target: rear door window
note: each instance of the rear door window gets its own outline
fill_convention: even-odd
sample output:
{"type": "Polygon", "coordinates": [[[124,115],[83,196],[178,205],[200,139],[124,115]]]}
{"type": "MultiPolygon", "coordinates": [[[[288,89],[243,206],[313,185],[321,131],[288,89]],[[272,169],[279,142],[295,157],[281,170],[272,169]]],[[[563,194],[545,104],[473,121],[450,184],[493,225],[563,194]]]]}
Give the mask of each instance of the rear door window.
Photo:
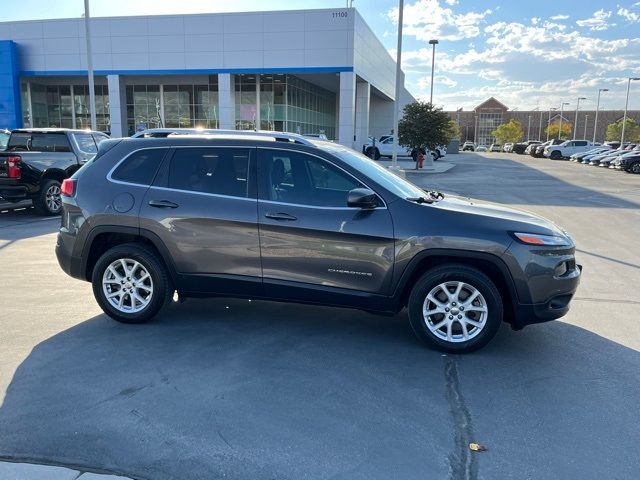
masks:
{"type": "Polygon", "coordinates": [[[151,185],[164,156],[168,149],[164,148],[156,148],[152,149],[145,149],[134,152],[115,168],[111,175],[112,180],[129,183],[143,185],[151,185]]]}
{"type": "Polygon", "coordinates": [[[97,146],[95,141],[93,137],[90,133],[71,133],[78,147],[81,152],[89,154],[93,154],[97,153],[97,146]]]}
{"type": "Polygon", "coordinates": [[[249,161],[251,149],[238,147],[210,147],[206,148],[177,148],[170,162],[168,176],[168,187],[173,189],[194,192],[245,198],[249,198],[249,161]]]}

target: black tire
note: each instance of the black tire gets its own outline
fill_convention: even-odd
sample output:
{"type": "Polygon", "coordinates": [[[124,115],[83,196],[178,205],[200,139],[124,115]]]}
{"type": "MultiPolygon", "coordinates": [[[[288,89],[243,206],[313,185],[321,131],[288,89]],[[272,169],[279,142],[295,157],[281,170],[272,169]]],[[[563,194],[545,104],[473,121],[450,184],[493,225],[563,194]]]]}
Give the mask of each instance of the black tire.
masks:
{"type": "Polygon", "coordinates": [[[60,191],[61,183],[56,180],[50,179],[42,182],[40,190],[37,197],[33,199],[33,205],[37,214],[47,216],[59,215],[62,211],[62,205],[60,197],[60,191]]]}
{"type": "Polygon", "coordinates": [[[557,150],[553,150],[550,155],[550,158],[554,160],[558,160],[563,158],[562,157],[561,152],[557,150]]]}
{"type": "MultiPolygon", "coordinates": [[[[417,336],[429,346],[441,351],[449,353],[467,353],[482,348],[495,336],[503,320],[503,304],[501,296],[494,283],[483,273],[475,268],[464,265],[450,264],[437,267],[425,273],[416,283],[411,292],[408,303],[408,314],[411,326],[417,336]],[[486,304],[486,311],[483,328],[468,340],[458,342],[448,341],[437,336],[427,327],[427,321],[423,315],[423,305],[429,293],[439,285],[447,282],[463,282],[475,288],[482,296],[486,304]]],[[[453,329],[457,323],[457,330],[462,331],[462,324],[455,318],[451,321],[453,329]]],[[[467,319],[470,311],[461,314],[467,319]]],[[[449,311],[457,315],[454,307],[449,311]]]]}
{"type": "Polygon", "coordinates": [[[627,168],[627,172],[635,174],[640,174],[640,161],[636,161],[634,162],[629,164],[627,168]]]}
{"type": "Polygon", "coordinates": [[[173,288],[171,280],[165,265],[155,252],[149,248],[139,244],[129,243],[116,246],[104,253],[98,260],[93,270],[92,279],[93,290],[96,300],[104,312],[113,319],[123,323],[132,324],[145,323],[157,315],[163,306],[171,300],[173,293],[173,288]],[[108,301],[102,284],[104,272],[117,259],[131,259],[139,262],[145,271],[150,275],[153,289],[149,303],[139,311],[130,313],[119,310],[108,301]]]}
{"type": "Polygon", "coordinates": [[[378,148],[373,148],[372,157],[371,155],[369,156],[375,160],[378,160],[381,156],[379,151],[378,148]]]}

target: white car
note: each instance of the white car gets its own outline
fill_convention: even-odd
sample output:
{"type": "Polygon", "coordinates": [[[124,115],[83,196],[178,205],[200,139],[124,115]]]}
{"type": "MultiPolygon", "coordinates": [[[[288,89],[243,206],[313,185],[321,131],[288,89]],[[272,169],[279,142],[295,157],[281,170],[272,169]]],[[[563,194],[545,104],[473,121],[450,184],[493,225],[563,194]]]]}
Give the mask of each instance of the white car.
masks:
{"type": "Polygon", "coordinates": [[[503,152],[509,153],[512,151],[513,147],[514,144],[512,142],[508,142],[503,145],[503,152]]]}
{"type": "MultiPolygon", "coordinates": [[[[382,157],[387,157],[391,158],[393,155],[393,145],[394,139],[391,135],[380,141],[376,141],[375,144],[368,144],[363,147],[363,150],[366,155],[376,160],[382,157]]],[[[401,145],[397,145],[396,150],[397,157],[413,157],[413,151],[401,145]]],[[[446,148],[442,147],[437,147],[442,149],[441,150],[439,155],[436,151],[429,151],[433,158],[435,160],[446,154],[446,148]]]]}
{"type": "Polygon", "coordinates": [[[589,150],[595,147],[594,146],[593,142],[585,140],[568,140],[558,145],[550,145],[545,148],[543,154],[545,157],[557,160],[570,157],[571,155],[589,150]]]}

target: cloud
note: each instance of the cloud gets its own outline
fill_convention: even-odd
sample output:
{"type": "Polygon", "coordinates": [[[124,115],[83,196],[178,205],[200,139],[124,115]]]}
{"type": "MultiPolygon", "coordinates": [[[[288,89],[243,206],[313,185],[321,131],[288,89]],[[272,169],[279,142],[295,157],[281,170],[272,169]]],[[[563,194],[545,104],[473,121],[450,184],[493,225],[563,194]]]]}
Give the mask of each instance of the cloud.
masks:
{"type": "MultiPolygon", "coordinates": [[[[439,0],[419,0],[414,3],[406,5],[404,11],[404,22],[403,33],[419,40],[428,40],[432,38],[453,41],[476,37],[481,33],[480,25],[484,19],[493,12],[489,9],[479,12],[470,11],[456,14],[453,9],[441,6],[439,0]]],[[[398,7],[388,10],[387,15],[393,22],[397,22],[398,14],[398,7]]],[[[445,0],[446,5],[453,6],[457,1],[445,0]]]]}
{"type": "MultiPolygon", "coordinates": [[[[617,15],[624,17],[628,22],[632,23],[636,23],[640,22],[640,13],[633,12],[628,9],[621,7],[618,5],[617,15]]],[[[635,6],[640,6],[640,2],[637,3],[633,5],[635,6]]]]}
{"type": "Polygon", "coordinates": [[[563,20],[565,20],[569,18],[569,15],[562,14],[558,14],[550,17],[550,20],[558,21],[563,20]]]}
{"type": "MultiPolygon", "coordinates": [[[[483,34],[466,51],[455,53],[441,49],[436,54],[436,78],[446,76],[456,82],[455,87],[436,88],[436,104],[473,106],[493,94],[509,105],[516,106],[541,99],[545,102],[559,102],[562,97],[593,96],[590,91],[604,85],[612,86],[634,72],[640,73],[640,38],[605,39],[552,21],[542,21],[536,25],[519,23],[497,22],[484,27],[483,34]]],[[[427,46],[403,52],[403,69],[418,91],[428,92],[430,86],[431,48],[427,46]]],[[[435,81],[446,87],[447,80],[435,81]]],[[[613,92],[608,98],[616,98],[613,92]]]]}
{"type": "Polygon", "coordinates": [[[592,31],[600,31],[605,30],[612,26],[615,26],[615,23],[609,24],[607,20],[611,17],[612,13],[611,11],[605,11],[603,8],[593,13],[592,17],[585,19],[577,20],[576,24],[581,27],[585,27],[592,31]]]}

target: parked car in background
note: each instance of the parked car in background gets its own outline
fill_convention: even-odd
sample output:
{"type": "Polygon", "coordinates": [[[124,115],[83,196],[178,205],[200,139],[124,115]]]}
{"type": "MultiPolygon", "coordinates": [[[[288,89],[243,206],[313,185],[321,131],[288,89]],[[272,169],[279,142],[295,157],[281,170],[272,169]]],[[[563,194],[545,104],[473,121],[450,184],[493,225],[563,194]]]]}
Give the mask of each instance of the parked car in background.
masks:
{"type": "Polygon", "coordinates": [[[611,147],[607,146],[599,146],[585,152],[575,153],[570,156],[570,161],[575,162],[581,162],[584,160],[589,160],[595,156],[604,152],[611,151],[611,147]]]}
{"type": "Polygon", "coordinates": [[[477,146],[475,149],[476,152],[486,152],[488,151],[488,147],[485,145],[479,145],[481,146],[477,146]]]}
{"type": "Polygon", "coordinates": [[[0,197],[9,202],[15,203],[31,199],[37,212],[44,215],[55,215],[61,212],[60,192],[63,180],[70,177],[84,164],[96,155],[98,142],[108,137],[103,133],[94,131],[46,128],[34,129],[17,129],[12,131],[6,149],[0,153],[0,197]]]}
{"type": "Polygon", "coordinates": [[[535,154],[537,147],[542,143],[539,141],[530,141],[529,145],[525,148],[524,154],[526,154],[530,155],[535,154]]]}
{"type": "Polygon", "coordinates": [[[514,144],[512,142],[508,142],[503,145],[503,152],[508,153],[510,153],[512,150],[514,144]]]}
{"type": "Polygon", "coordinates": [[[633,152],[633,155],[625,155],[620,161],[619,169],[623,170],[629,173],[640,174],[640,152],[633,152]]]}
{"type": "Polygon", "coordinates": [[[545,157],[556,160],[569,158],[573,154],[593,149],[594,145],[591,141],[583,140],[568,140],[558,145],[550,145],[545,148],[543,153],[545,157]]]}
{"type": "MultiPolygon", "coordinates": [[[[387,157],[392,158],[394,151],[394,136],[387,136],[384,140],[377,142],[373,145],[367,146],[364,153],[370,158],[377,160],[381,157],[387,157]]],[[[396,145],[396,155],[399,157],[410,157],[414,159],[418,152],[401,145],[396,145]]],[[[424,154],[430,154],[435,161],[438,158],[436,153],[429,151],[424,154]]]]}
{"type": "Polygon", "coordinates": [[[297,135],[256,133],[252,135],[203,135],[148,139],[116,139],[102,142],[97,159],[65,181],[63,189],[64,212],[55,250],[61,268],[72,277],[92,282],[95,299],[106,314],[122,323],[144,323],[154,318],[177,290],[179,296],[228,296],[349,307],[377,313],[396,314],[407,306],[409,322],[420,340],[445,352],[465,353],[483,347],[493,338],[505,319],[516,329],[565,316],[582,274],[575,260],[575,246],[570,236],[553,223],[532,213],[420,189],[350,148],[297,135]],[[104,209],[106,204],[123,207],[104,209]]]}
{"type": "Polygon", "coordinates": [[[494,143],[490,145],[489,150],[491,152],[500,152],[502,151],[502,147],[500,144],[494,143]]]}
{"type": "Polygon", "coordinates": [[[463,145],[461,150],[464,151],[475,151],[476,147],[475,143],[470,141],[465,141],[463,145]]]}
{"type": "Polygon", "coordinates": [[[586,164],[593,166],[598,166],[601,161],[606,158],[610,157],[614,158],[624,153],[622,150],[610,150],[608,151],[604,151],[600,153],[593,156],[589,159],[585,157],[582,161],[579,161],[579,163],[586,164]]]}
{"type": "Polygon", "coordinates": [[[528,146],[533,143],[539,143],[541,142],[533,141],[527,141],[523,142],[519,142],[513,145],[512,152],[515,153],[520,154],[524,154],[525,151],[528,146]]]}
{"type": "Polygon", "coordinates": [[[7,146],[10,135],[10,131],[5,129],[6,130],[0,130],[0,151],[5,150],[7,146]]]}
{"type": "Polygon", "coordinates": [[[611,161],[609,163],[609,169],[615,169],[622,170],[622,162],[629,158],[637,156],[640,152],[640,146],[636,145],[630,150],[624,150],[622,155],[620,155],[611,161]]]}
{"type": "Polygon", "coordinates": [[[433,152],[435,155],[434,160],[437,160],[444,157],[447,153],[447,149],[446,146],[437,146],[433,152]]]}
{"type": "Polygon", "coordinates": [[[542,158],[544,157],[543,153],[546,146],[553,145],[557,145],[563,142],[563,140],[556,139],[552,139],[536,145],[534,150],[533,148],[530,154],[536,158],[542,158]]]}

